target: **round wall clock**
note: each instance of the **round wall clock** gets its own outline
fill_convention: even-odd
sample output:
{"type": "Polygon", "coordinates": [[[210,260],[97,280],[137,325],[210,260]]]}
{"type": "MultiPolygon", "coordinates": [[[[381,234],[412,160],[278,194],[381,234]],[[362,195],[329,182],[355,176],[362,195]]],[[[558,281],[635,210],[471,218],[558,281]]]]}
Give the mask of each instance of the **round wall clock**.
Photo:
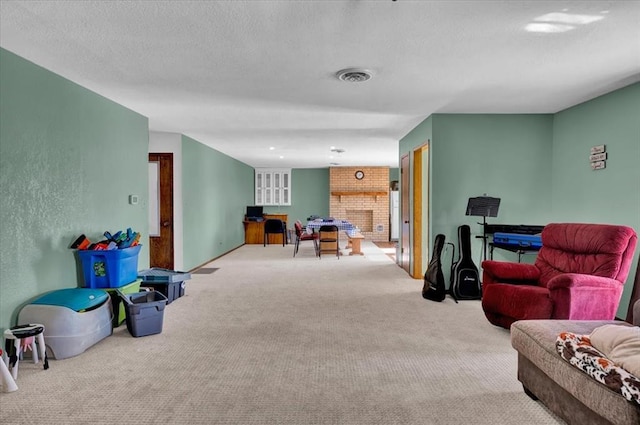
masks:
{"type": "Polygon", "coordinates": [[[362,180],[364,177],[364,172],[360,170],[359,170],[355,172],[355,178],[359,180],[362,180]]]}

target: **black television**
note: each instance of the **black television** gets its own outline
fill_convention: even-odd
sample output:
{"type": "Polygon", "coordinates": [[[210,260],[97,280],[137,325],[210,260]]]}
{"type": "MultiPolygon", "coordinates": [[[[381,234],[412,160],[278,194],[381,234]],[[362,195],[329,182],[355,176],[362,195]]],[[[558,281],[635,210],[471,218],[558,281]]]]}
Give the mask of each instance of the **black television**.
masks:
{"type": "Polygon", "coordinates": [[[263,218],[263,206],[247,206],[246,212],[246,216],[247,220],[251,220],[252,219],[254,220],[263,218]]]}

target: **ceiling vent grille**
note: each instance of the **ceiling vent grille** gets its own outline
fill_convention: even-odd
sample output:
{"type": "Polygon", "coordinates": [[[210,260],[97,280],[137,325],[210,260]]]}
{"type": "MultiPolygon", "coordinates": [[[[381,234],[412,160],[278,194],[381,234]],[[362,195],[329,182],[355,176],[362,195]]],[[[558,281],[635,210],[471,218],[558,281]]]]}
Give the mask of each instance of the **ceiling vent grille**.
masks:
{"type": "Polygon", "coordinates": [[[354,68],[345,69],[340,71],[336,73],[337,78],[343,81],[353,83],[368,81],[372,76],[371,72],[367,70],[354,68]]]}

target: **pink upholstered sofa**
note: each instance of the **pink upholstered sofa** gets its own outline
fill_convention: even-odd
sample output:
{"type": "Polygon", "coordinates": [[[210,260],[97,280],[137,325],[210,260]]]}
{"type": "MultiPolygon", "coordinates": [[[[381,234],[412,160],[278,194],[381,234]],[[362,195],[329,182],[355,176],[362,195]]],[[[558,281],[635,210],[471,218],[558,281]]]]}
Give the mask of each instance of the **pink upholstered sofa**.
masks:
{"type": "Polygon", "coordinates": [[[484,313],[491,323],[508,329],[512,323],[518,320],[537,319],[594,320],[613,320],[619,304],[624,284],[630,269],[637,240],[636,232],[630,227],[618,225],[575,223],[554,223],[546,225],[541,236],[543,245],[534,264],[527,264],[490,261],[482,261],[483,275],[483,290],[482,305],[484,313]]]}

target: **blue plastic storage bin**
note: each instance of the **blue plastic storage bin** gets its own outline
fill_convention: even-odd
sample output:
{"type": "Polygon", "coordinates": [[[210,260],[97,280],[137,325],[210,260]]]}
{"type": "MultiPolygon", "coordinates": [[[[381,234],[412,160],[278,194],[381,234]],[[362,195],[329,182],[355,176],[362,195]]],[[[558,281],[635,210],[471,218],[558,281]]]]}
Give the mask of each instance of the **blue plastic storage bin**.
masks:
{"type": "Polygon", "coordinates": [[[83,270],[84,286],[90,288],[117,288],[131,283],[137,279],[138,257],[141,245],[128,248],[113,250],[81,250],[77,251],[83,270]]]}

